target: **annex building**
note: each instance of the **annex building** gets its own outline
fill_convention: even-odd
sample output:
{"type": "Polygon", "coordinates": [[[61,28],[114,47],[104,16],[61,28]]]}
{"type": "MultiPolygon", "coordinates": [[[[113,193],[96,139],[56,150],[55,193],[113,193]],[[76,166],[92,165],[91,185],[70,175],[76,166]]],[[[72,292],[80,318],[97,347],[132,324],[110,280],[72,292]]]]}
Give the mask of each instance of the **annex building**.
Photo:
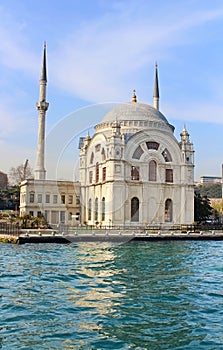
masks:
{"type": "Polygon", "coordinates": [[[72,216],[79,214],[81,224],[101,227],[114,225],[123,226],[136,226],[152,224],[191,224],[194,220],[194,149],[185,126],[178,141],[174,134],[174,128],[159,110],[159,99],[158,70],[156,64],[153,100],[153,106],[137,101],[135,90],[133,93],[132,102],[121,104],[107,113],[99,124],[95,126],[93,135],[81,138],[80,149],[79,183],[63,184],[63,191],[59,190],[58,184],[45,179],[44,156],[45,116],[48,106],[46,99],[46,76],[45,47],[43,65],[40,82],[40,98],[37,106],[39,113],[39,124],[37,158],[37,162],[35,174],[35,186],[28,180],[21,184],[21,203],[20,208],[21,214],[29,212],[34,214],[34,210],[44,213],[49,221],[56,217],[57,222],[72,223],[72,216]],[[55,195],[57,190],[60,201],[58,206],[52,202],[55,195]],[[72,205],[67,205],[73,194],[72,205]],[[33,203],[29,202],[31,197],[33,203]],[[39,204],[38,200],[43,200],[39,204]],[[56,209],[59,213],[55,214],[56,209]]]}

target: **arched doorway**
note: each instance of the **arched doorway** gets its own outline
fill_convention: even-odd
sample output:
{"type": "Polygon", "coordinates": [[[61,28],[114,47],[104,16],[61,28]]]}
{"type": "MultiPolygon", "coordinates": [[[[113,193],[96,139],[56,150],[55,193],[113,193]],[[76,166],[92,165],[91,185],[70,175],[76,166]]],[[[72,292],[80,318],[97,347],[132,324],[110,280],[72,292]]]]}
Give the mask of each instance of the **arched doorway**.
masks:
{"type": "Polygon", "coordinates": [[[171,199],[167,199],[165,202],[165,222],[172,222],[173,218],[173,206],[172,201],[171,199]]]}
{"type": "Polygon", "coordinates": [[[139,199],[137,197],[133,197],[131,200],[131,222],[138,222],[139,220],[139,199]]]}

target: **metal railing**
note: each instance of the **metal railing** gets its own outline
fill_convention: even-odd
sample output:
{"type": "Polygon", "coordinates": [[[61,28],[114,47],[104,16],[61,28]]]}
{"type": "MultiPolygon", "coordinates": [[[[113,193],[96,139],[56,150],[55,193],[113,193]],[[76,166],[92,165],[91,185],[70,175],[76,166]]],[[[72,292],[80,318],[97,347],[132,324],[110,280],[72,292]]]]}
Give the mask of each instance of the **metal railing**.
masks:
{"type": "Polygon", "coordinates": [[[71,226],[63,224],[59,224],[56,228],[60,233],[68,234],[69,232],[76,231],[90,231],[97,230],[98,232],[106,230],[107,231],[117,231],[115,230],[125,231],[145,232],[153,232],[155,233],[159,231],[176,231],[180,232],[185,233],[190,231],[195,233],[201,231],[213,231],[211,230],[219,231],[223,231],[223,224],[209,224],[201,225],[197,224],[191,225],[170,225],[162,224],[152,225],[154,224],[148,225],[140,225],[136,226],[120,225],[109,225],[101,226],[103,225],[97,226],[90,225],[76,226],[71,226]]]}
{"type": "Polygon", "coordinates": [[[5,235],[11,235],[18,236],[20,232],[20,229],[17,224],[11,223],[7,223],[1,222],[0,225],[0,234],[5,235]]]}

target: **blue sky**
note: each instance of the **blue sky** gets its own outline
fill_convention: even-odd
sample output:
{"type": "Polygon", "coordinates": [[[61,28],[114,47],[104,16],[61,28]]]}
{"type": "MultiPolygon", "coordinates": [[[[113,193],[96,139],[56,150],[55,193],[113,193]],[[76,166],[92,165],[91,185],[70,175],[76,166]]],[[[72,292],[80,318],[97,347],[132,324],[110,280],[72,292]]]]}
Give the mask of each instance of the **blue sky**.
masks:
{"type": "Polygon", "coordinates": [[[47,41],[48,82],[47,99],[50,104],[47,114],[47,136],[46,165],[48,178],[72,178],[78,153],[77,148],[79,137],[100,121],[104,113],[112,103],[130,102],[133,89],[136,89],[138,101],[152,104],[154,73],[154,63],[158,61],[160,90],[160,110],[175,127],[175,135],[179,140],[179,135],[185,123],[195,150],[195,177],[197,181],[201,175],[221,176],[221,165],[223,161],[223,145],[222,141],[223,119],[223,0],[206,1],[202,0],[145,0],[90,1],[68,0],[59,1],[49,0],[1,0],[0,5],[0,72],[1,76],[0,83],[0,139],[1,155],[0,170],[7,173],[12,166],[16,166],[29,159],[30,165],[35,168],[38,117],[35,105],[38,99],[40,67],[42,59],[43,41],[47,41]]]}

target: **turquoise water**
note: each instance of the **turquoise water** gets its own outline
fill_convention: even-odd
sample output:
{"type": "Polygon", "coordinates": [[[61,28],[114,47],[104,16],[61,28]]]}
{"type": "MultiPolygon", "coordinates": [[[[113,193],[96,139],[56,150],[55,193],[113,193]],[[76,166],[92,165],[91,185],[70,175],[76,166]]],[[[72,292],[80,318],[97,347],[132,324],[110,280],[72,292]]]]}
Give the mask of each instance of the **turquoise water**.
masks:
{"type": "Polygon", "coordinates": [[[119,245],[88,243],[65,245],[42,244],[38,245],[0,245],[1,267],[1,305],[0,348],[5,350],[22,349],[147,349],[223,349],[223,242],[145,242],[119,245]]]}

